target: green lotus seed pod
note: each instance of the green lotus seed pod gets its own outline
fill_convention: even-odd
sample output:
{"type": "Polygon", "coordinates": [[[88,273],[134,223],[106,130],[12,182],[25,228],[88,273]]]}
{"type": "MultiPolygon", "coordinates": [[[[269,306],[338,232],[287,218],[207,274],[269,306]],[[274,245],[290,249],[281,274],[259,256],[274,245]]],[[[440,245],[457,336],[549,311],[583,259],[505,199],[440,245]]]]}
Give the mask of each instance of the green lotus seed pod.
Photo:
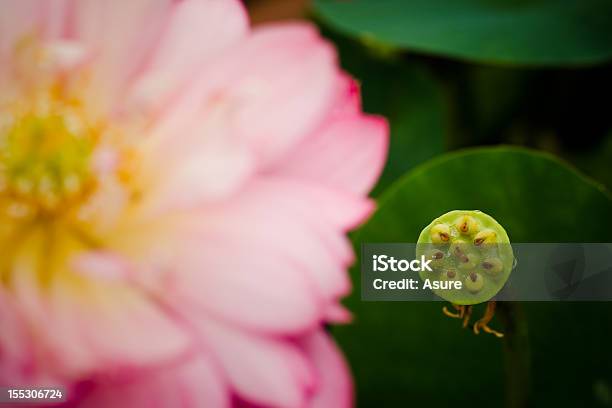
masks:
{"type": "Polygon", "coordinates": [[[439,224],[433,226],[430,230],[431,238],[431,242],[436,244],[445,243],[450,240],[450,227],[446,224],[439,224]]]}
{"type": "Polygon", "coordinates": [[[478,304],[490,300],[501,290],[509,277],[514,263],[514,256],[507,233],[497,221],[485,213],[478,211],[455,210],[438,217],[422,230],[417,243],[417,256],[425,255],[429,259],[435,258],[435,274],[424,271],[420,272],[420,278],[434,280],[433,276],[440,280],[456,280],[462,283],[461,289],[443,290],[433,290],[437,295],[453,303],[460,305],[478,304]]]}
{"type": "Polygon", "coordinates": [[[481,274],[474,272],[470,272],[465,279],[464,283],[467,289],[468,290],[473,293],[476,293],[482,290],[484,286],[484,280],[481,274]]]}

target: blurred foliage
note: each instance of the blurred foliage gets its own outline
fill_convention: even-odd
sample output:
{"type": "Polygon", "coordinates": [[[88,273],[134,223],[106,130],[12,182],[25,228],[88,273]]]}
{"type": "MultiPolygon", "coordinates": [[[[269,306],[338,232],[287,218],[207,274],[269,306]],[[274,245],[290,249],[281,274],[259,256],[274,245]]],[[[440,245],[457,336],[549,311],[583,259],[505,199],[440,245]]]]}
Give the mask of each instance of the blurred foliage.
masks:
{"type": "Polygon", "coordinates": [[[588,175],[602,182],[608,189],[612,191],[612,132],[606,138],[600,141],[595,145],[584,151],[573,152],[569,151],[562,152],[568,159],[574,161],[578,167],[582,169],[588,175]]]}
{"type": "MultiPolygon", "coordinates": [[[[580,68],[524,68],[483,65],[410,53],[389,47],[369,38],[349,37],[334,30],[318,19],[324,34],[330,38],[339,49],[342,66],[361,81],[365,111],[386,115],[390,121],[392,132],[390,155],[384,175],[373,195],[378,194],[403,172],[447,149],[484,145],[513,144],[548,151],[571,162],[592,177],[612,188],[612,170],[609,159],[612,154],[612,125],[608,100],[612,94],[612,64],[608,63],[580,68]]],[[[612,15],[609,26],[612,32],[612,15]]]]}
{"type": "Polygon", "coordinates": [[[254,25],[258,25],[269,22],[273,22],[279,20],[300,19],[304,18],[308,8],[309,0],[243,0],[248,9],[250,21],[254,25]]]}
{"type": "Polygon", "coordinates": [[[415,242],[422,229],[440,215],[454,209],[481,210],[491,215],[503,225],[513,242],[606,242],[611,237],[612,225],[612,196],[599,185],[576,172],[551,155],[514,147],[503,147],[469,149],[443,155],[409,172],[383,194],[379,201],[379,209],[359,234],[359,241],[367,242],[364,230],[371,232],[379,231],[378,236],[385,236],[393,242],[415,242]],[[581,222],[577,222],[577,215],[583,215],[581,222]],[[392,220],[401,220],[394,224],[392,220]]]}
{"type": "MultiPolygon", "coordinates": [[[[342,66],[361,81],[364,110],[388,116],[391,127],[391,147],[386,169],[373,195],[379,197],[379,212],[353,236],[357,252],[361,242],[415,242],[421,229],[437,216],[452,209],[479,209],[491,214],[505,226],[513,242],[609,242],[612,237],[612,197],[606,188],[612,189],[612,114],[609,101],[612,94],[612,1],[604,0],[345,0],[313,0],[313,16],[327,37],[338,47],[342,66]]],[[[503,343],[490,336],[475,336],[441,313],[442,303],[361,302],[358,264],[351,271],[356,290],[346,303],[356,316],[355,324],[332,329],[355,371],[359,406],[503,406],[507,395],[503,343]]],[[[606,351],[612,328],[612,303],[523,303],[531,355],[531,406],[612,406],[612,357],[606,351]]]]}
{"type": "Polygon", "coordinates": [[[423,52],[488,63],[553,66],[597,63],[612,58],[612,3],[608,0],[451,0],[353,0],[349,1],[329,0],[314,0],[314,10],[325,22],[342,32],[362,38],[371,38],[388,45],[423,52]]]}

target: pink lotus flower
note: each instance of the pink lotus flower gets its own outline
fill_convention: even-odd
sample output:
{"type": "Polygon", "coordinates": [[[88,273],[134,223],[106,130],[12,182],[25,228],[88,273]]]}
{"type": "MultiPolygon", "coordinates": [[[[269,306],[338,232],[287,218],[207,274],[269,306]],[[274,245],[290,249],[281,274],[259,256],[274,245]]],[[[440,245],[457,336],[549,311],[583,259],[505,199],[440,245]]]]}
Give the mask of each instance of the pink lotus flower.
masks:
{"type": "Polygon", "coordinates": [[[383,119],[361,114],[356,84],[339,71],[334,51],[309,24],[278,24],[250,30],[243,6],[235,0],[9,0],[0,2],[0,386],[59,385],[67,387],[70,405],[92,407],[209,407],[236,405],[294,407],[351,405],[351,378],[339,351],[324,330],[322,324],[346,321],[350,317],[338,302],[351,288],[346,269],[354,257],[345,233],[363,221],[374,207],[365,195],[379,175],[387,148],[387,126],[383,119]]]}

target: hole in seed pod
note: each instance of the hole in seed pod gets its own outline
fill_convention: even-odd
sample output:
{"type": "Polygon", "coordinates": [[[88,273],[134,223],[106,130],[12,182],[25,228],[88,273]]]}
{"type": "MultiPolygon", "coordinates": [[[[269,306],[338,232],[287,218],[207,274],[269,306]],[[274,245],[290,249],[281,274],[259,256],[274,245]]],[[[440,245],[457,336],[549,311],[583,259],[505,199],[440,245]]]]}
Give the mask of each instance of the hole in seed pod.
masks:
{"type": "Polygon", "coordinates": [[[490,244],[495,242],[496,233],[495,232],[490,230],[485,230],[487,231],[482,231],[477,234],[474,239],[474,245],[479,246],[480,246],[485,243],[489,243],[490,244]]]}
{"type": "Polygon", "coordinates": [[[476,282],[476,281],[478,277],[478,276],[475,272],[471,272],[469,275],[470,279],[474,282],[476,282]]]}
{"type": "Polygon", "coordinates": [[[504,266],[502,262],[499,258],[493,257],[491,258],[485,259],[482,263],[482,267],[485,271],[487,273],[490,275],[496,275],[503,271],[504,266]]]}
{"type": "Polygon", "coordinates": [[[465,270],[469,270],[474,268],[478,265],[479,261],[480,261],[478,256],[477,255],[472,253],[468,253],[459,257],[459,268],[465,270]]]}
{"type": "Polygon", "coordinates": [[[447,271],[447,277],[451,279],[452,279],[456,276],[456,272],[454,270],[451,270],[447,271]]]}
{"type": "Polygon", "coordinates": [[[436,260],[442,259],[444,255],[443,252],[439,251],[435,251],[437,252],[434,252],[432,258],[436,260]]]}
{"type": "Polygon", "coordinates": [[[455,226],[461,234],[468,235],[478,231],[478,225],[476,220],[472,217],[468,215],[464,215],[455,221],[455,226]]]}
{"type": "Polygon", "coordinates": [[[452,254],[459,258],[463,255],[465,254],[465,250],[468,248],[468,244],[465,240],[457,239],[451,244],[451,248],[452,254]]]}
{"type": "Polygon", "coordinates": [[[439,236],[440,234],[440,239],[445,242],[449,240],[449,238],[450,238],[448,234],[444,233],[440,233],[439,236]]]}

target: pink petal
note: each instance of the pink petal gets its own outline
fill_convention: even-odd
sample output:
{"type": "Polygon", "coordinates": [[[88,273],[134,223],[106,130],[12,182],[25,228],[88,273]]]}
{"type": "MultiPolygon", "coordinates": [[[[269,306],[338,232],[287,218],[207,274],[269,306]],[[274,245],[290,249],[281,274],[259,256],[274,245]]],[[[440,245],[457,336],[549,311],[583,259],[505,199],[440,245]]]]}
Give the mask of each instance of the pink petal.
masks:
{"type": "Polygon", "coordinates": [[[110,252],[96,251],[81,253],[72,260],[72,269],[83,276],[97,280],[99,279],[109,281],[126,282],[130,275],[131,265],[122,257],[116,254],[110,252]]]}
{"type": "Polygon", "coordinates": [[[52,312],[46,287],[44,295],[39,283],[38,267],[43,260],[33,254],[42,254],[38,237],[34,233],[30,240],[26,241],[22,247],[14,253],[12,290],[15,300],[15,304],[19,306],[20,316],[23,324],[29,331],[28,335],[34,340],[41,340],[31,342],[29,352],[32,356],[36,356],[36,365],[31,367],[31,375],[35,377],[40,370],[50,376],[63,377],[74,375],[91,368],[95,365],[93,353],[87,352],[86,345],[82,344],[76,336],[60,336],[63,331],[62,322],[58,319],[58,315],[52,312]],[[53,330],[48,329],[53,326],[53,330]]]}
{"type": "Polygon", "coordinates": [[[240,397],[255,404],[271,406],[280,406],[290,408],[303,406],[307,395],[314,385],[313,369],[298,348],[290,342],[286,341],[253,335],[243,330],[237,330],[203,319],[194,319],[193,321],[207,345],[217,358],[230,384],[240,397]]]}
{"type": "Polygon", "coordinates": [[[340,72],[338,80],[336,99],[334,105],[335,105],[329,119],[340,116],[361,115],[361,97],[359,84],[354,79],[344,72],[340,72]]]}
{"type": "Polygon", "coordinates": [[[182,87],[190,85],[202,69],[203,65],[248,33],[248,17],[242,3],[237,0],[220,1],[216,0],[187,0],[178,3],[173,9],[165,31],[146,71],[138,80],[129,96],[130,102],[148,108],[159,106],[182,87]]]}
{"type": "Polygon", "coordinates": [[[72,0],[44,0],[38,2],[44,16],[43,27],[43,35],[46,40],[58,40],[70,33],[68,25],[72,7],[72,0]]]}
{"type": "MultiPolygon", "coordinates": [[[[179,234],[183,239],[175,250],[182,261],[169,267],[176,271],[172,288],[176,296],[185,297],[218,317],[259,330],[286,333],[296,333],[310,328],[326,316],[325,310],[351,289],[345,267],[353,260],[352,248],[344,235],[343,226],[351,225],[370,211],[371,207],[367,201],[346,196],[327,189],[318,189],[281,180],[265,179],[252,183],[235,198],[222,204],[203,208],[201,217],[194,217],[179,234]]],[[[329,318],[344,320],[347,316],[329,313],[329,318]]]]}
{"type": "Polygon", "coordinates": [[[318,125],[331,103],[332,81],[337,70],[334,50],[322,40],[311,26],[287,25],[279,25],[256,29],[248,42],[236,52],[235,60],[229,62],[247,68],[236,79],[230,93],[245,105],[235,116],[234,130],[242,137],[247,139],[264,162],[277,156],[318,125]]]}
{"type": "Polygon", "coordinates": [[[253,157],[248,150],[233,146],[226,142],[203,139],[192,145],[187,143],[177,148],[182,151],[166,151],[167,155],[164,161],[168,167],[158,167],[154,172],[157,176],[154,184],[149,188],[147,201],[143,203],[143,211],[153,216],[198,208],[204,203],[221,200],[233,194],[248,178],[254,171],[253,157]]]}
{"type": "Polygon", "coordinates": [[[348,193],[336,188],[330,188],[312,183],[303,182],[293,179],[282,174],[274,174],[260,177],[245,187],[240,198],[251,197],[262,207],[274,203],[273,209],[279,209],[287,206],[293,214],[305,217],[311,221],[331,229],[347,232],[363,222],[371,213],[374,208],[374,202],[359,195],[348,193]]]}
{"type": "MultiPolygon", "coordinates": [[[[0,103],[2,103],[4,98],[11,97],[10,93],[11,88],[15,87],[16,83],[14,76],[17,72],[18,63],[22,65],[25,63],[18,61],[19,55],[19,48],[23,49],[28,42],[32,43],[41,32],[43,17],[43,8],[40,1],[36,0],[25,0],[21,1],[7,0],[0,0],[0,87],[3,91],[3,95],[0,95],[0,103]]],[[[27,68],[31,69],[30,65],[27,68]]]]}
{"type": "Polygon", "coordinates": [[[195,241],[193,248],[183,248],[179,254],[175,282],[165,295],[173,297],[202,311],[240,326],[261,331],[289,333],[298,332],[308,329],[317,324],[322,314],[323,302],[308,277],[279,254],[270,253],[266,247],[255,242],[243,240],[235,242],[225,241],[220,237],[215,241],[195,241]]]}
{"type": "MultiPolygon", "coordinates": [[[[152,303],[129,289],[98,284],[86,292],[88,299],[69,300],[75,297],[75,293],[64,293],[59,289],[55,301],[58,314],[74,323],[76,332],[71,334],[80,336],[82,342],[88,344],[91,352],[95,354],[101,366],[111,366],[130,364],[152,364],[172,357],[190,347],[191,338],[181,328],[152,303]],[[150,335],[156,333],[155,337],[150,335]]],[[[65,337],[71,333],[61,333],[65,337]]]]}
{"type": "Polygon", "coordinates": [[[332,119],[328,124],[311,136],[307,138],[298,146],[294,150],[275,171],[275,173],[294,177],[298,179],[325,185],[358,194],[365,194],[370,190],[380,175],[385,162],[388,146],[388,126],[386,121],[379,117],[360,115],[350,115],[332,119]]]}
{"type": "Polygon", "coordinates": [[[261,164],[271,161],[286,151],[301,138],[315,129],[324,118],[333,101],[337,69],[334,51],[318,34],[312,26],[292,24],[271,26],[255,30],[248,38],[229,50],[201,73],[199,82],[192,84],[189,91],[172,106],[157,125],[153,137],[157,144],[157,150],[163,152],[174,142],[177,134],[193,133],[192,129],[206,129],[207,133],[200,132],[199,137],[216,137],[230,142],[239,149],[246,145],[255,155],[261,164]],[[205,124],[211,116],[215,121],[214,126],[205,124]]]}
{"type": "Polygon", "coordinates": [[[165,408],[174,407],[178,408],[225,407],[230,407],[230,393],[220,373],[210,360],[201,353],[187,361],[176,364],[161,367],[138,375],[125,381],[105,381],[101,379],[94,383],[92,391],[79,403],[79,407],[90,408],[124,407],[143,408],[165,408]]]}
{"type": "Polygon", "coordinates": [[[309,403],[309,407],[315,408],[317,407],[324,408],[331,407],[340,408],[353,406],[353,385],[350,370],[337,346],[324,331],[320,330],[302,340],[301,343],[315,367],[318,377],[317,388],[312,399],[309,403]]]}
{"type": "Polygon", "coordinates": [[[145,173],[153,174],[155,179],[165,179],[152,194],[156,201],[166,202],[175,198],[177,205],[195,205],[225,198],[238,189],[255,170],[281,155],[301,138],[316,128],[324,118],[335,97],[336,66],[333,50],[318,35],[312,27],[300,25],[285,25],[258,30],[244,41],[233,47],[212,63],[203,67],[199,75],[201,81],[189,85],[189,90],[166,109],[155,124],[143,150],[145,173]],[[181,143],[176,143],[177,135],[181,135],[181,143]],[[189,193],[186,198],[185,193],[177,194],[177,190],[189,193]]]}
{"type": "Polygon", "coordinates": [[[31,383],[30,375],[31,367],[31,348],[30,340],[27,336],[27,330],[25,326],[23,317],[10,294],[0,287],[0,362],[0,385],[23,385],[31,383]]]}
{"type": "Polygon", "coordinates": [[[33,330],[33,335],[37,338],[41,362],[48,364],[47,370],[65,378],[78,378],[98,371],[157,364],[175,357],[191,347],[191,337],[150,300],[133,290],[123,285],[104,284],[100,281],[93,283],[79,280],[76,276],[67,281],[57,281],[44,292],[38,291],[34,283],[20,282],[17,288],[20,303],[33,330]]]}
{"type": "Polygon", "coordinates": [[[349,323],[352,321],[353,317],[349,310],[348,310],[337,301],[333,301],[326,309],[325,315],[326,321],[334,323],[349,323]]]}
{"type": "Polygon", "coordinates": [[[89,87],[83,90],[87,106],[94,113],[104,113],[111,109],[128,82],[144,66],[147,57],[160,36],[172,6],[172,0],[109,0],[105,1],[93,0],[79,0],[74,3],[74,11],[73,26],[68,28],[71,35],[88,47],[93,56],[93,60],[88,72],[89,87]]]}
{"type": "Polygon", "coordinates": [[[6,97],[10,87],[17,84],[13,75],[23,75],[23,67],[17,67],[25,64],[25,69],[33,73],[35,77],[28,77],[27,80],[37,80],[35,69],[41,69],[41,66],[32,66],[30,62],[19,61],[21,50],[28,46],[39,45],[45,49],[47,59],[43,65],[47,66],[51,62],[65,69],[67,60],[75,54],[70,55],[70,51],[74,51],[77,47],[66,47],[67,42],[62,40],[61,36],[64,32],[69,9],[68,0],[25,0],[21,1],[0,0],[0,57],[0,85],[6,97]]]}
{"type": "Polygon", "coordinates": [[[10,54],[14,52],[18,41],[23,39],[25,36],[37,34],[42,22],[42,9],[38,0],[24,0],[20,1],[8,0],[0,0],[0,8],[2,11],[0,15],[0,67],[7,65],[6,61],[10,54]]]}

